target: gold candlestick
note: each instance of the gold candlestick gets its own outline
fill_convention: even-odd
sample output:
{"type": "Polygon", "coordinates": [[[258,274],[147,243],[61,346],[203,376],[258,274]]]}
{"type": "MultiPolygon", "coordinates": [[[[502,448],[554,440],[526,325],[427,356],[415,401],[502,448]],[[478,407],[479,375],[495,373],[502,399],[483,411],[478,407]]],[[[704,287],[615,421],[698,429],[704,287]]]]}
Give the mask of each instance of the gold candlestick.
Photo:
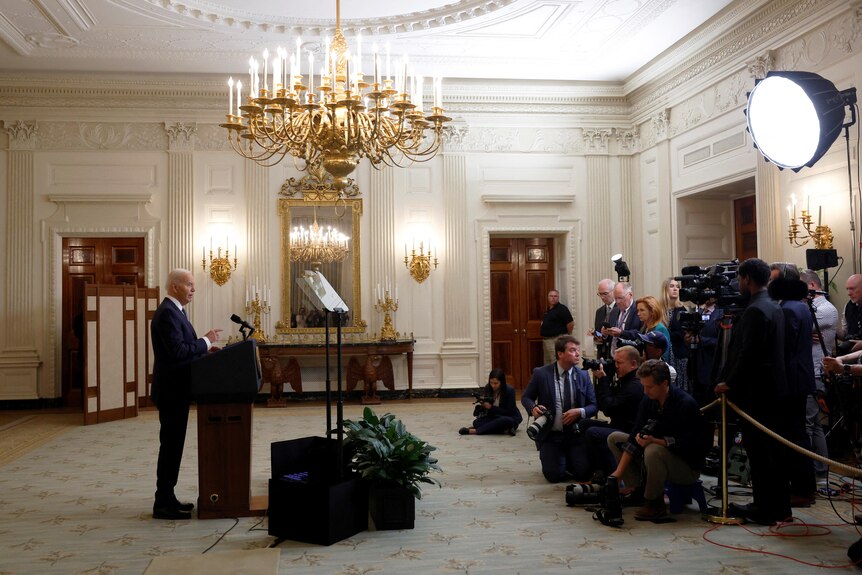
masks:
{"type": "Polygon", "coordinates": [[[255,291],[253,299],[246,304],[246,313],[254,316],[253,317],[254,332],[251,337],[261,343],[266,343],[268,339],[262,324],[261,315],[269,315],[271,308],[268,301],[265,300],[261,301],[259,293],[255,291]]]}
{"type": "Polygon", "coordinates": [[[394,329],[390,312],[398,311],[398,300],[391,298],[388,290],[384,290],[384,296],[381,300],[379,296],[375,305],[375,310],[384,312],[384,323],[381,329],[380,338],[381,341],[393,341],[397,339],[397,333],[394,329]]]}

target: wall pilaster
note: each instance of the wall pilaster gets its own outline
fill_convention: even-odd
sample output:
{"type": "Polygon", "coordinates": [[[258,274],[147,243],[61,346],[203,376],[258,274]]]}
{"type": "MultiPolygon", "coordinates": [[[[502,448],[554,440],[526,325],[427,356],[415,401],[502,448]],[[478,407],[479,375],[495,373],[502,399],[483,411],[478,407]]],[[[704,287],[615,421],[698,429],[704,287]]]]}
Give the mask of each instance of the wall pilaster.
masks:
{"type": "MultiPolygon", "coordinates": [[[[389,280],[391,289],[395,289],[394,282],[396,277],[395,234],[395,202],[396,168],[385,168],[381,170],[372,169],[370,175],[370,190],[366,197],[369,217],[368,245],[373,247],[366,252],[370,254],[370,263],[371,279],[369,285],[372,305],[369,309],[368,317],[369,333],[378,336],[383,323],[383,314],[377,312],[374,308],[377,296],[376,288],[379,284],[383,290],[389,280]]],[[[401,331],[396,320],[394,328],[401,331]]],[[[395,297],[395,293],[390,293],[390,297],[395,297]]]]}
{"type": "Polygon", "coordinates": [[[4,125],[9,138],[6,211],[6,256],[3,335],[4,346],[0,354],[0,399],[33,399],[38,397],[38,368],[41,362],[34,337],[42,314],[37,314],[34,305],[33,270],[34,236],[34,152],[36,148],[37,128],[36,122],[18,122],[4,125]]]}

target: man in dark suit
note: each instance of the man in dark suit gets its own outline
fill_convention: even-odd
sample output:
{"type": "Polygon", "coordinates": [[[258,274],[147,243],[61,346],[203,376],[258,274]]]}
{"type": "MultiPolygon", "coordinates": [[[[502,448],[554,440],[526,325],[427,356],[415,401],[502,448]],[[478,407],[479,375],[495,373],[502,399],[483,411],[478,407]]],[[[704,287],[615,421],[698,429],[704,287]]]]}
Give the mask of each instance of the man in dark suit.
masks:
{"type": "Polygon", "coordinates": [[[594,331],[589,331],[589,336],[592,337],[595,345],[597,358],[604,359],[608,359],[611,357],[610,350],[610,338],[602,337],[601,332],[604,327],[610,327],[610,316],[614,308],[614,304],[613,291],[616,283],[609,279],[603,279],[598,283],[597,294],[603,302],[601,306],[595,311],[594,326],[594,331]]]}
{"type": "Polygon", "coordinates": [[[578,480],[587,480],[591,472],[586,452],[586,446],[578,426],[578,421],[595,416],[598,410],[594,390],[588,373],[576,367],[581,358],[579,341],[572,336],[564,335],[557,338],[555,345],[556,361],[535,370],[522,397],[522,406],[536,419],[547,413],[548,421],[535,437],[544,476],[551,483],[559,482],[571,476],[578,480]]]}
{"type": "MultiPolygon", "coordinates": [[[[728,393],[729,398],[759,422],[772,429],[781,429],[781,419],[789,415],[775,408],[787,395],[784,352],[785,333],[784,314],[776,302],[769,297],[766,287],[770,274],[769,266],[761,259],[751,258],[738,265],[739,292],[748,299],[748,304],[733,328],[727,361],[715,389],[716,394],[728,393]]],[[[791,516],[787,449],[744,420],[742,424],[744,444],[749,458],[754,501],[748,505],[733,505],[731,512],[757,523],[770,525],[791,516]]]]}
{"type": "Polygon", "coordinates": [[[636,340],[641,327],[641,321],[637,315],[635,302],[631,285],[626,282],[619,282],[614,286],[613,291],[616,306],[611,312],[609,321],[610,326],[601,330],[602,336],[613,338],[611,342],[611,354],[617,350],[619,337],[629,340],[636,340]]]}
{"type": "Polygon", "coordinates": [[[218,341],[221,329],[210,330],[204,337],[198,338],[183,308],[192,300],[195,290],[193,274],[189,270],[175,269],[169,273],[166,289],[166,296],[154,314],[151,323],[151,337],[154,355],[152,398],[159,411],[160,431],[159,437],[160,445],[157,467],[157,485],[152,517],[159,519],[190,519],[193,504],[179,502],[173,491],[177,483],[184,445],[190,404],[190,365],[193,360],[206,354],[214,342],[218,341]]]}

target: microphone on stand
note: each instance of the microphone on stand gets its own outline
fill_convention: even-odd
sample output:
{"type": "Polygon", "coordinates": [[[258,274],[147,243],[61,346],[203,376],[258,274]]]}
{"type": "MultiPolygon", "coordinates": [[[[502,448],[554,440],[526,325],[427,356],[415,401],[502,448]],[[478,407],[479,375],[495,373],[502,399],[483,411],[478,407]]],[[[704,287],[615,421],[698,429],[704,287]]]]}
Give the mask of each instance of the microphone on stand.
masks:
{"type": "Polygon", "coordinates": [[[240,325],[240,330],[243,335],[244,339],[246,339],[251,336],[254,332],[255,328],[249,324],[236,314],[231,314],[230,320],[235,323],[240,325]],[[249,330],[247,334],[245,330],[249,330]]]}

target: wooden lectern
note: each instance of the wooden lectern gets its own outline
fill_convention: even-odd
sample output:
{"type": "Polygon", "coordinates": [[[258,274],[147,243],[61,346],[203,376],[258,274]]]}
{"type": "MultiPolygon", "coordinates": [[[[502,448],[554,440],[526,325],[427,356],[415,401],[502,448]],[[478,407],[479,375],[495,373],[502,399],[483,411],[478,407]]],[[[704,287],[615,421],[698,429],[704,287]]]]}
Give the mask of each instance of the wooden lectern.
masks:
{"type": "Polygon", "coordinates": [[[204,356],[191,365],[191,394],[197,403],[199,489],[198,518],[203,519],[252,516],[265,514],[267,505],[266,496],[255,498],[250,497],[253,402],[259,389],[260,380],[254,340],[247,340],[204,356]]]}

